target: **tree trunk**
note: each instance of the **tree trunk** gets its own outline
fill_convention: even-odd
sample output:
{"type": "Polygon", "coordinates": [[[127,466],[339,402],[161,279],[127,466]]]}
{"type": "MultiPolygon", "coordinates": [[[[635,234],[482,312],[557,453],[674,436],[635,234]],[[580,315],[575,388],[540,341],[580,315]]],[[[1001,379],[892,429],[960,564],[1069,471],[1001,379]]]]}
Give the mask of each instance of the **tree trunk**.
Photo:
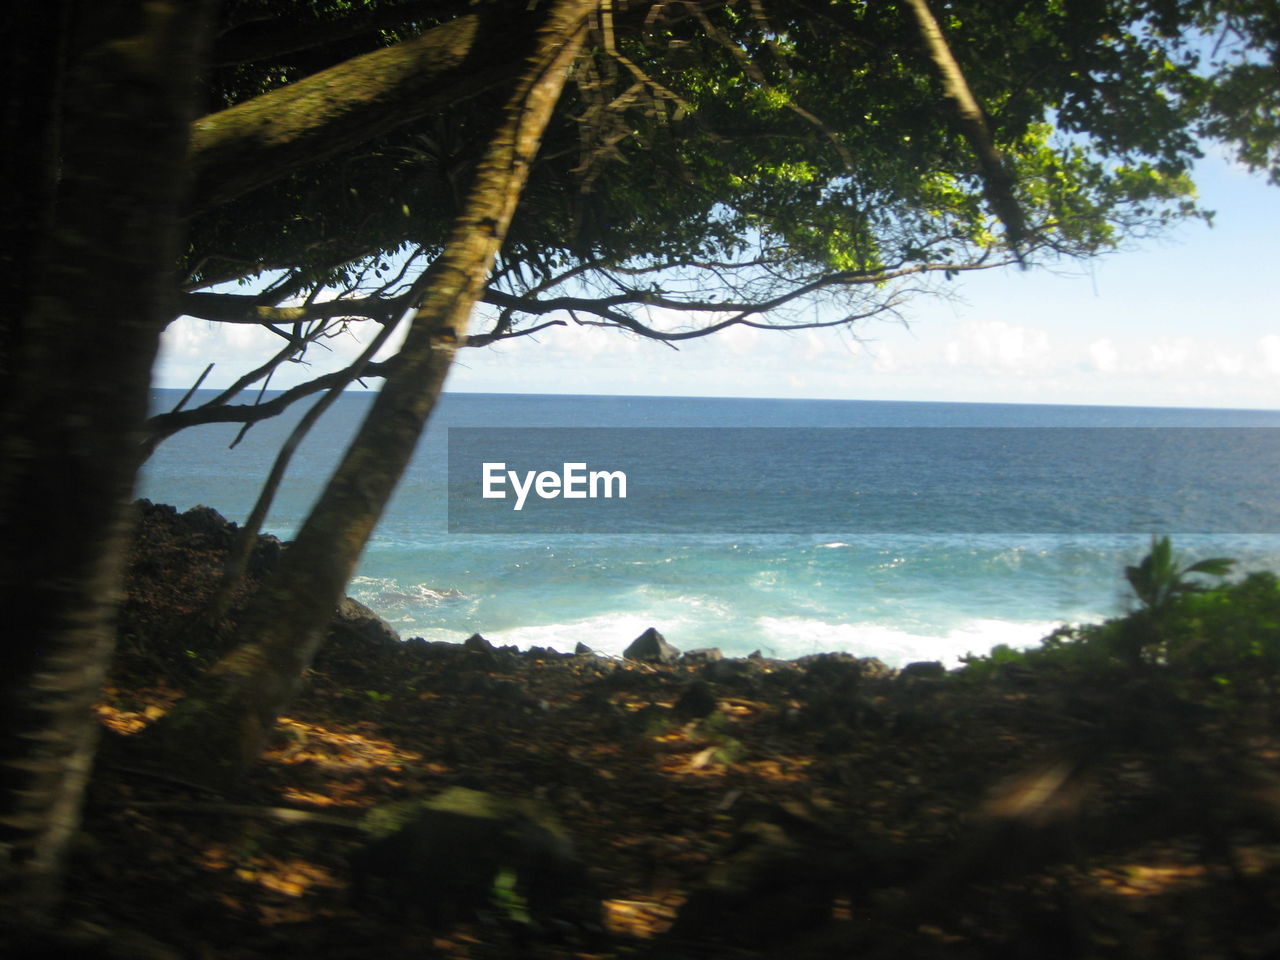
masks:
{"type": "Polygon", "coordinates": [[[0,311],[0,405],[6,404],[12,391],[11,374],[21,332],[26,300],[31,294],[29,279],[51,233],[58,165],[56,157],[61,117],[61,90],[65,60],[65,40],[70,0],[55,0],[42,4],[28,1],[11,3],[0,11],[0,37],[5,38],[2,46],[0,116],[0,181],[11,187],[0,191],[0,293],[7,308],[0,311]]]}
{"type": "Polygon", "coordinates": [[[39,130],[47,166],[27,163],[24,180],[6,185],[20,194],[29,187],[53,202],[25,264],[17,301],[23,308],[5,324],[12,362],[2,411],[3,455],[0,465],[0,607],[12,617],[25,613],[26,626],[0,647],[0,866],[5,888],[30,916],[47,915],[57,901],[65,843],[77,827],[82,796],[97,742],[98,723],[92,712],[114,644],[114,613],[121,585],[129,507],[152,365],[160,334],[171,315],[171,272],[180,250],[178,226],[200,41],[205,31],[204,4],[173,0],[77,4],[65,72],[26,89],[46,102],[21,104],[14,113],[36,115],[42,106],[58,128],[39,130]]]}
{"type": "Polygon", "coordinates": [[[228,782],[258,758],[269,729],[295,692],[322,639],[333,610],[384,507],[408,463],[440,391],[456,349],[464,340],[470,312],[485,284],[516,207],[541,138],[584,37],[587,18],[596,0],[559,0],[548,10],[510,93],[443,254],[431,269],[431,279],[396,364],[358,433],[272,578],[264,585],[246,615],[240,645],[214,667],[198,687],[144,736],[170,767],[177,766],[190,776],[214,783],[228,782]]]}

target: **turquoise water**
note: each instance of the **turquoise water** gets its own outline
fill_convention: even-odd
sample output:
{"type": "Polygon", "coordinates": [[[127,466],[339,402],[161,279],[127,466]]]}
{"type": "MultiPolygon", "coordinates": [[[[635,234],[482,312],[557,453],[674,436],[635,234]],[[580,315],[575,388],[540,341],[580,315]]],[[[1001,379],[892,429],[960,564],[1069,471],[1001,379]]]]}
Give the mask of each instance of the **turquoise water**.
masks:
{"type": "MultiPolygon", "coordinates": [[[[647,627],[655,626],[681,649],[714,645],[739,656],[757,649],[780,658],[841,649],[899,664],[917,659],[949,659],[999,643],[1030,644],[1062,622],[1100,619],[1123,611],[1127,602],[1120,573],[1148,548],[1147,533],[866,533],[835,529],[809,533],[449,534],[447,527],[446,431],[450,427],[1003,427],[1068,428],[1280,427],[1278,412],[882,402],[470,395],[445,396],[416,458],[366,552],[348,591],[391,621],[403,635],[457,641],[477,630],[496,642],[570,649],[578,642],[615,654],[647,627]]],[[[214,425],[184,432],[164,443],[145,469],[140,494],[185,509],[201,502],[240,522],[252,504],[276,446],[293,419],[258,424],[235,450],[226,449],[237,428],[214,425]]],[[[336,403],[300,450],[267,524],[268,531],[289,539],[369,403],[370,395],[352,393],[336,403]]],[[[1280,569],[1280,535],[1272,533],[1175,534],[1175,545],[1189,558],[1221,554],[1238,557],[1244,569],[1280,569]]],[[[1274,466],[1260,453],[1248,486],[1252,498],[1271,509],[1280,499],[1274,466]]],[[[1062,483],[1060,497],[1086,517],[1100,492],[1076,481],[1062,483]]],[[[181,393],[158,390],[154,406],[169,409],[181,393]]],[[[689,459],[697,461],[699,431],[690,431],[689,459]]],[[[936,482],[945,487],[951,467],[939,461],[936,482]]],[[[1152,466],[1162,477],[1172,466],[1161,462],[1152,466]]]]}

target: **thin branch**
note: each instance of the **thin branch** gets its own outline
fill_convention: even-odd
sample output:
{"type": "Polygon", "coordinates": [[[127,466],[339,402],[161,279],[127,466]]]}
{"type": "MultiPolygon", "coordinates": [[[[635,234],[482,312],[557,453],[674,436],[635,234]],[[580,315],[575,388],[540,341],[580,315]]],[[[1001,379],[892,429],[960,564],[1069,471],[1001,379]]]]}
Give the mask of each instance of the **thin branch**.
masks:
{"type": "Polygon", "coordinates": [[[195,382],[174,407],[171,412],[178,412],[184,408],[187,403],[197,391],[208,375],[216,365],[214,362],[210,362],[196,380],[195,382]]]}
{"type": "Polygon", "coordinates": [[[747,75],[765,90],[782,94],[784,105],[793,112],[812,125],[824,135],[836,150],[847,170],[851,171],[855,168],[852,156],[836,134],[831,130],[815,115],[795,102],[787,92],[778,90],[771,84],[757,64],[753,61],[749,53],[714,25],[701,6],[694,4],[693,8],[695,17],[706,32],[732,54],[747,75]]]}
{"type": "Polygon", "coordinates": [[[986,194],[993,210],[1004,224],[1010,245],[1021,263],[1023,258],[1017,250],[1027,236],[1024,218],[1014,193],[1015,179],[1005,159],[995,144],[984,113],[977,101],[926,0],[907,0],[915,15],[922,40],[941,76],[946,98],[952,105],[958,126],[978,158],[986,194]]]}
{"type": "Polygon", "coordinates": [[[317,421],[341,395],[348,384],[362,375],[377,352],[387,341],[398,324],[389,323],[384,325],[358,357],[344,372],[346,378],[336,383],[304,414],[280,448],[253,508],[240,531],[237,540],[226,559],[221,582],[209,605],[209,622],[215,622],[225,614],[235,590],[243,579],[257,537],[296,449],[317,421]]]}
{"type": "MultiPolygon", "coordinates": [[[[225,405],[217,407],[204,406],[176,413],[159,414],[152,417],[146,423],[148,449],[152,449],[166,438],[191,426],[215,423],[257,423],[279,414],[297,401],[341,382],[350,382],[349,367],[319,377],[294,387],[260,404],[225,405]]],[[[386,377],[396,366],[397,358],[393,357],[385,361],[367,364],[361,377],[386,377]]]]}
{"type": "Polygon", "coordinates": [[[495,328],[487,333],[469,336],[462,346],[469,347],[483,347],[502,340],[511,339],[531,335],[551,327],[562,326],[568,326],[565,320],[550,320],[532,327],[515,330],[507,330],[499,331],[495,328]]]}

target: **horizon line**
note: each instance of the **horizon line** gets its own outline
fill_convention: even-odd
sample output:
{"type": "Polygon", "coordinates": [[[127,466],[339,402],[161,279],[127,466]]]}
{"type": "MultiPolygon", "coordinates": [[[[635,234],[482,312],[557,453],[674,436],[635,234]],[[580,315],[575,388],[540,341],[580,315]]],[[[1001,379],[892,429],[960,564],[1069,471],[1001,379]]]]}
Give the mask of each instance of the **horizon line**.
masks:
{"type": "MultiPolygon", "coordinates": [[[[1169,404],[1079,403],[976,400],[915,400],[860,398],[751,396],[716,396],[693,394],[644,394],[554,393],[514,391],[444,390],[441,396],[539,397],[544,398],[692,400],[761,401],[814,403],[921,404],[943,404],[969,406],[1004,406],[1090,408],[1148,410],[1224,411],[1248,413],[1278,413],[1280,408],[1217,406],[1204,406],[1169,404]]],[[[152,386],[152,390],[185,393],[190,387],[174,387],[152,386]]],[[[359,394],[376,394],[376,389],[344,388],[344,393],[359,394]]],[[[214,387],[202,388],[198,392],[218,393],[224,388],[214,387]]],[[[268,394],[285,393],[289,388],[263,391],[268,394]]]]}

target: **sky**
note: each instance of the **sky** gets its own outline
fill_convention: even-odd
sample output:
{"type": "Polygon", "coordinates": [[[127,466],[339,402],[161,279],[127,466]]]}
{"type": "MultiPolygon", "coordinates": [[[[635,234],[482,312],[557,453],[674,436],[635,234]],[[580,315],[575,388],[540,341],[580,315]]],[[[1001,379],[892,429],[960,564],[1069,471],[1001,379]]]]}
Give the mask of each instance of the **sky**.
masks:
{"type": "MultiPolygon", "coordinates": [[[[1202,205],[1216,212],[1212,228],[1198,221],[1092,261],[1045,269],[1005,269],[968,275],[944,286],[948,296],[916,298],[894,319],[866,321],[852,330],[781,332],[737,328],[672,348],[614,330],[568,327],[460,353],[445,390],[462,392],[807,398],[1280,409],[1280,189],[1216,156],[1202,160],[1197,175],[1202,205]]],[[[217,364],[204,386],[225,386],[281,343],[259,328],[182,319],[168,327],[155,372],[156,386],[188,388],[210,360],[217,364]]],[[[332,343],[332,355],[316,353],[309,368],[291,364],[271,382],[280,389],[347,362],[360,348],[353,335],[332,343]]]]}

